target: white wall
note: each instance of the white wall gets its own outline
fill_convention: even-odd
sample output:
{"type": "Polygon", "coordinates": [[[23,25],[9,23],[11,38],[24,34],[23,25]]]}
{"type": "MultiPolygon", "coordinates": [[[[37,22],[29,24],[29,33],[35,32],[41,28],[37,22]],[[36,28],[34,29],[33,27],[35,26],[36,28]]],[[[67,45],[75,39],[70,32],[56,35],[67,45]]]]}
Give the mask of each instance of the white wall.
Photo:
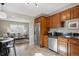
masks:
{"type": "Polygon", "coordinates": [[[34,19],[32,19],[31,21],[30,19],[29,28],[29,34],[30,38],[29,36],[30,40],[30,45],[34,45],[34,19]]]}
{"type": "Polygon", "coordinates": [[[8,16],[7,19],[0,19],[1,20],[13,21],[18,22],[29,23],[29,43],[30,41],[29,45],[33,45],[34,43],[34,18],[29,16],[18,14],[10,12],[6,12],[8,16]]]}

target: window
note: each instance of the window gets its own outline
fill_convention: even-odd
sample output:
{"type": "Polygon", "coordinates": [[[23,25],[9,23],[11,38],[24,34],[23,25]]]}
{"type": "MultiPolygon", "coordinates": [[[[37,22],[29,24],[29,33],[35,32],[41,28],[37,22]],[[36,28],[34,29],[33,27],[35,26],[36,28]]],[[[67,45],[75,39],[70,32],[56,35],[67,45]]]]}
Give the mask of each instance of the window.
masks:
{"type": "Polygon", "coordinates": [[[10,29],[11,27],[11,33],[24,33],[25,31],[24,25],[23,25],[11,24],[10,29]]]}

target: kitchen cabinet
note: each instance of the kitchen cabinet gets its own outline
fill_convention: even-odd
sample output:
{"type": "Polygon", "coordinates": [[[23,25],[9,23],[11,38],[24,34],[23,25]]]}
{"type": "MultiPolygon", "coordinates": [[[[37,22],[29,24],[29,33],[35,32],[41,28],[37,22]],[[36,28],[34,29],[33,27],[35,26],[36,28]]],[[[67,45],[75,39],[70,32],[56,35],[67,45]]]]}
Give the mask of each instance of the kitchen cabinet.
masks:
{"type": "Polygon", "coordinates": [[[72,8],[71,9],[71,19],[79,18],[79,5],[77,6],[76,6],[72,8]]]}
{"type": "Polygon", "coordinates": [[[52,28],[53,28],[53,16],[49,16],[49,27],[52,28]]]}
{"type": "Polygon", "coordinates": [[[44,35],[47,34],[47,30],[46,23],[46,17],[41,17],[40,20],[40,46],[43,47],[44,47],[44,42],[43,44],[44,40],[44,35]]]}
{"type": "Polygon", "coordinates": [[[49,21],[50,23],[49,24],[50,26],[48,27],[53,28],[57,28],[61,27],[61,23],[60,20],[61,22],[60,18],[60,14],[58,12],[57,14],[50,16],[49,17],[50,20],[49,21]]]}
{"type": "Polygon", "coordinates": [[[58,44],[58,53],[62,55],[67,56],[67,43],[59,41],[58,44]]]}
{"type": "Polygon", "coordinates": [[[58,42],[57,40],[58,44],[57,43],[58,47],[58,53],[64,56],[67,56],[68,54],[68,39],[67,39],[63,37],[58,37],[58,42]]]}
{"type": "Polygon", "coordinates": [[[66,38],[62,36],[59,36],[58,39],[58,46],[57,50],[58,48],[58,53],[62,55],[67,56],[67,55],[70,56],[79,56],[79,39],[73,38],[66,38]]]}
{"type": "Polygon", "coordinates": [[[79,56],[79,44],[69,44],[70,51],[69,54],[71,56],[79,56]]]}
{"type": "Polygon", "coordinates": [[[44,35],[48,33],[47,24],[47,17],[42,16],[40,17],[35,19],[36,21],[34,22],[39,23],[40,23],[40,47],[47,47],[47,43],[45,43],[48,42],[43,39],[46,39],[47,40],[46,36],[44,35]],[[45,42],[44,42],[44,41],[45,41],[45,42]]]}
{"type": "Polygon", "coordinates": [[[48,48],[48,35],[44,35],[43,46],[46,48],[48,48]]]}
{"type": "Polygon", "coordinates": [[[46,18],[45,17],[41,17],[40,20],[40,26],[41,34],[45,34],[47,29],[46,28],[46,18]]]}
{"type": "Polygon", "coordinates": [[[54,15],[53,16],[52,24],[54,24],[52,26],[54,27],[52,28],[57,28],[61,27],[61,22],[60,17],[60,13],[58,13],[54,15]]]}
{"type": "Polygon", "coordinates": [[[73,56],[79,56],[79,39],[75,39],[71,38],[72,39],[69,39],[68,49],[69,51],[68,50],[68,55],[73,56]]]}
{"type": "Polygon", "coordinates": [[[50,18],[48,17],[46,17],[46,21],[47,31],[49,31],[50,27],[50,18]]]}
{"type": "Polygon", "coordinates": [[[79,5],[78,5],[74,7],[73,7],[59,13],[57,13],[48,17],[49,21],[48,20],[49,24],[48,22],[49,25],[46,25],[50,28],[55,28],[64,27],[64,23],[66,20],[70,20],[75,18],[79,18],[79,5]]]}
{"type": "Polygon", "coordinates": [[[34,20],[34,24],[39,23],[40,23],[40,17],[39,17],[34,20]]]}
{"type": "Polygon", "coordinates": [[[61,13],[61,21],[64,21],[72,19],[71,18],[71,14],[70,16],[71,12],[70,14],[71,10],[69,9],[66,10],[62,12],[61,13]]]}

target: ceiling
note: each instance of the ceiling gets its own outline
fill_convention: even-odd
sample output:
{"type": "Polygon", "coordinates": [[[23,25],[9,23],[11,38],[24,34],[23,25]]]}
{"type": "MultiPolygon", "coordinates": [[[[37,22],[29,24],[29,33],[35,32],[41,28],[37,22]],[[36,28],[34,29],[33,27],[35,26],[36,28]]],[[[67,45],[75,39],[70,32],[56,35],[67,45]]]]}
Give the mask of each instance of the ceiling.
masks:
{"type": "Polygon", "coordinates": [[[5,3],[4,8],[5,11],[8,11],[20,14],[31,16],[35,17],[41,15],[45,15],[46,14],[47,15],[54,12],[58,10],[62,10],[61,9],[66,7],[70,5],[72,5],[72,3],[38,3],[38,9],[34,4],[34,3],[29,4],[21,3],[5,3]]]}

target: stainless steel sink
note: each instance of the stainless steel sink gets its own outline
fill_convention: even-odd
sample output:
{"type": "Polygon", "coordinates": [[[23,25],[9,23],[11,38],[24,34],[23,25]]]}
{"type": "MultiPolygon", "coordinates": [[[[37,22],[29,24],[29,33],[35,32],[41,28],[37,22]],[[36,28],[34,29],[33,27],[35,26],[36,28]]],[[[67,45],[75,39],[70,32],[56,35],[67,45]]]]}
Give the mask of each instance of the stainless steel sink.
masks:
{"type": "Polygon", "coordinates": [[[64,37],[70,38],[72,36],[66,36],[64,37]]]}

